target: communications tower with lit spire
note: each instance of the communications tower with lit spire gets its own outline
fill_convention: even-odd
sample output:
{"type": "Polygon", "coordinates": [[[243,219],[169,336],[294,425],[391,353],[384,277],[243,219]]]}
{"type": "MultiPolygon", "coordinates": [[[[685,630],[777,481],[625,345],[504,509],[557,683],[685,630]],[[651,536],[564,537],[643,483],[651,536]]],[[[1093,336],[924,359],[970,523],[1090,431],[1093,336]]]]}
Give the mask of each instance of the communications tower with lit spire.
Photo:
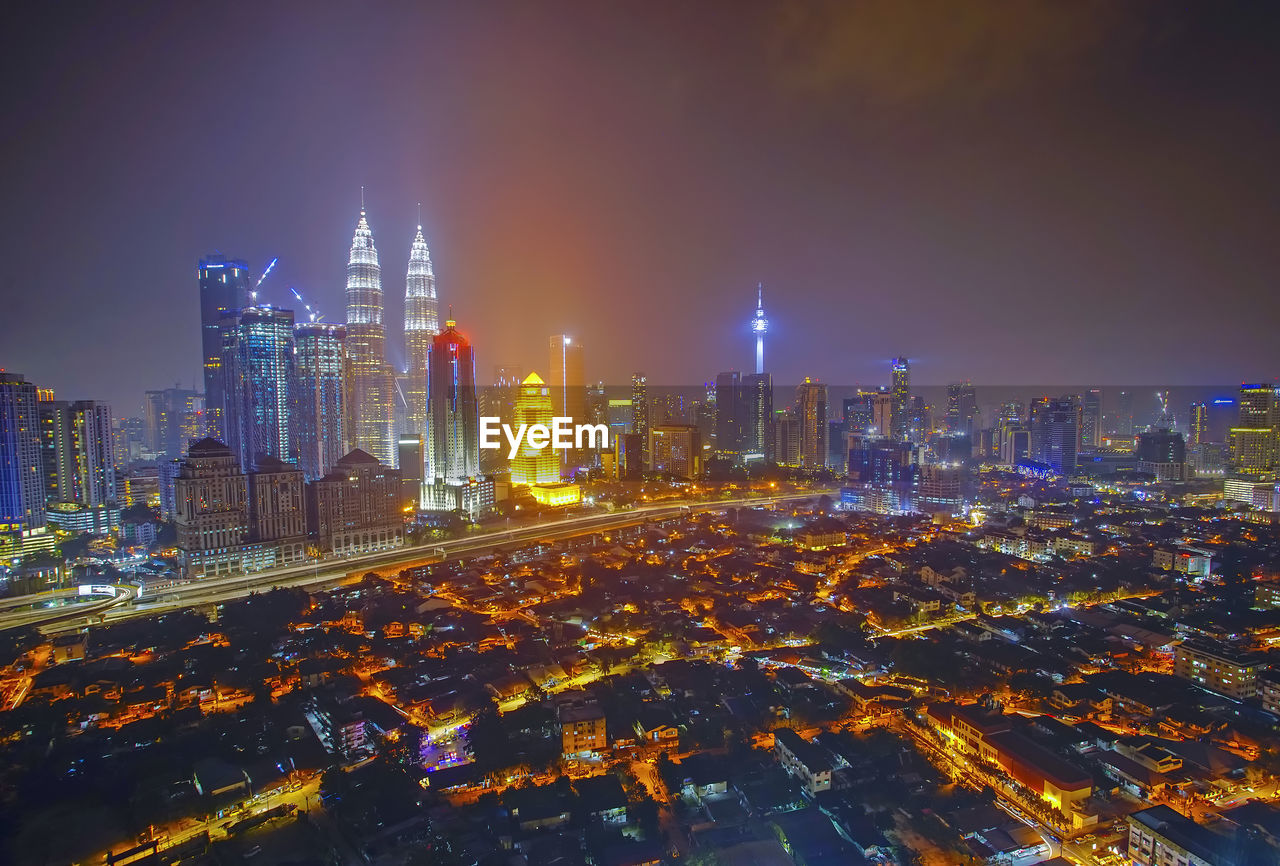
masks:
{"type": "Polygon", "coordinates": [[[768,321],[765,316],[762,301],[762,283],[758,283],[758,300],[757,307],[751,324],[751,328],[756,337],[756,374],[764,374],[764,338],[768,328],[768,321]]]}

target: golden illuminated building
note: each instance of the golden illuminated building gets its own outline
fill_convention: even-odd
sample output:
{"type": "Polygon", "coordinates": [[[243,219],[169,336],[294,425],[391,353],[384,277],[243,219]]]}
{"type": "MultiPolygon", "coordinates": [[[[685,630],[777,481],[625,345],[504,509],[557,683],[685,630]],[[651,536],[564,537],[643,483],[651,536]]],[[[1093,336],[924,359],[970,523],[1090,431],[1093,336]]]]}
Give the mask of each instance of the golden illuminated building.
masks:
{"type": "MultiPolygon", "coordinates": [[[[539,448],[531,446],[526,436],[511,463],[511,483],[516,486],[526,486],[537,503],[554,507],[575,504],[581,500],[580,490],[576,484],[560,482],[560,458],[549,445],[539,448]]],[[[555,414],[550,389],[536,372],[526,377],[520,386],[513,408],[513,426],[518,429],[522,425],[542,425],[551,428],[555,414]]]]}

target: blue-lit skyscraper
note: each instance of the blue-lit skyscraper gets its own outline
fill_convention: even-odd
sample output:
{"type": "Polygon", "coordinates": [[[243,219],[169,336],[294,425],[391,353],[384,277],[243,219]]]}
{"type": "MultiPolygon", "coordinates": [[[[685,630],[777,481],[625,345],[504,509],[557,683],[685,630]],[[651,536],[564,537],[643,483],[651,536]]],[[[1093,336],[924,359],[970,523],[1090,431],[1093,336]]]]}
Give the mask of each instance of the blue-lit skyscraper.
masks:
{"type": "Polygon", "coordinates": [[[290,397],[294,377],[294,312],[263,305],[243,310],[224,347],[223,361],[228,373],[227,413],[225,423],[228,434],[227,444],[236,455],[245,471],[253,469],[260,455],[287,461],[295,459],[290,427],[291,414],[290,397]]]}
{"type": "Polygon", "coordinates": [[[295,376],[293,428],[299,465],[309,481],[326,475],[347,451],[345,424],[346,357],[345,352],[346,331],[343,326],[321,323],[303,323],[295,327],[295,376]]]}
{"type": "Polygon", "coordinates": [[[208,434],[225,442],[228,435],[224,422],[226,388],[223,368],[223,348],[238,312],[250,305],[250,273],[246,262],[212,254],[200,260],[198,271],[201,319],[201,334],[207,429],[208,434]]]}
{"type": "Polygon", "coordinates": [[[0,370],[0,533],[20,533],[44,527],[46,523],[45,496],[36,387],[19,375],[0,370]]]}

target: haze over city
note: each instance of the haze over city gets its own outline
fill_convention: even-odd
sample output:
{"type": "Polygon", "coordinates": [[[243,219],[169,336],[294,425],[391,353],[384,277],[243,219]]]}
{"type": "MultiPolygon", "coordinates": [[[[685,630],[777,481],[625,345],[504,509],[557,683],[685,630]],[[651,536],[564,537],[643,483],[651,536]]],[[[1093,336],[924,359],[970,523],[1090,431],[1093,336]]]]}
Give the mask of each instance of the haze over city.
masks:
{"type": "Polygon", "coordinates": [[[911,356],[921,381],[1220,384],[1269,377],[1280,357],[1268,325],[1277,313],[1271,281],[1280,264],[1271,232],[1280,203],[1274,99],[1276,11],[1272,4],[963,4],[549,4],[382,4],[359,12],[329,3],[88,5],[71,17],[49,4],[26,4],[6,32],[8,128],[2,150],[10,172],[0,249],[9,265],[0,335],[7,363],[54,385],[136,407],[143,389],[191,383],[199,373],[192,288],[197,258],[218,249],[260,268],[281,259],[265,297],[283,305],[299,287],[332,321],[341,319],[345,253],[362,187],[388,273],[401,269],[422,202],[422,222],[436,262],[440,293],[481,346],[481,366],[540,363],[545,333],[575,333],[589,348],[589,376],[619,383],[641,368],[656,382],[699,383],[738,359],[753,287],[763,280],[771,298],[777,380],[878,381],[887,358],[911,356]],[[48,302],[80,313],[53,321],[39,315],[48,302]],[[1042,351],[1047,339],[1089,351],[1042,351]]]}
{"type": "Polygon", "coordinates": [[[1280,851],[1280,271],[1280,4],[949,0],[333,2],[24,4],[6,16],[0,307],[0,865],[82,866],[1276,866],[1280,851]]]}

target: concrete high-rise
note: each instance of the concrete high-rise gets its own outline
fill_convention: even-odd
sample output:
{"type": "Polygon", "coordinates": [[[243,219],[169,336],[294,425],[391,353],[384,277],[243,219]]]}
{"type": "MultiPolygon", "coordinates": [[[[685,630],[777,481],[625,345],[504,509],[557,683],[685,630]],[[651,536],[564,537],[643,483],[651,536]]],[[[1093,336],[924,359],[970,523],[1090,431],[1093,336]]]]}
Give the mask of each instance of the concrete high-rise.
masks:
{"type": "Polygon", "coordinates": [[[75,484],[71,501],[92,507],[114,504],[117,500],[113,426],[110,406],[100,401],[74,401],[70,406],[71,439],[75,484]]]}
{"type": "MultiPolygon", "coordinates": [[[[206,413],[205,418],[207,430],[201,432],[225,441],[226,433],[223,420],[226,395],[225,376],[222,368],[223,348],[227,334],[240,310],[250,306],[251,276],[246,262],[212,254],[200,260],[198,270],[201,323],[201,334],[206,413]]],[[[169,456],[179,456],[177,451],[169,456]]]]}
{"type": "Polygon", "coordinates": [[[1082,448],[1088,450],[1096,449],[1101,445],[1102,431],[1101,392],[1098,388],[1085,392],[1081,417],[1080,442],[1082,448]]]}
{"type": "Polygon", "coordinates": [[[427,359],[432,339],[439,331],[438,303],[433,268],[428,247],[422,231],[422,225],[418,225],[416,235],[413,240],[407,269],[404,317],[404,333],[407,364],[405,398],[408,409],[409,433],[425,434],[428,428],[427,409],[427,359]]]}
{"type": "Polygon", "coordinates": [[[1280,401],[1276,387],[1267,383],[1241,384],[1238,402],[1239,413],[1237,425],[1230,429],[1229,436],[1231,467],[1235,472],[1250,475],[1264,475],[1274,472],[1277,466],[1277,452],[1280,445],[1280,401]]]}
{"type": "Polygon", "coordinates": [[[977,411],[976,390],[970,382],[952,383],[947,386],[948,401],[946,414],[947,430],[951,435],[973,435],[977,411]]]}
{"type": "Polygon", "coordinates": [[[908,441],[911,419],[910,369],[908,360],[904,357],[899,357],[893,361],[891,369],[892,376],[890,393],[892,398],[890,422],[890,437],[896,442],[908,441]]]}
{"type": "Polygon", "coordinates": [[[799,425],[799,464],[802,468],[812,470],[824,468],[827,460],[828,410],[828,399],[827,386],[807,378],[796,390],[796,419],[799,425]]]}
{"type": "Polygon", "coordinates": [[[46,526],[45,493],[42,463],[37,388],[20,375],[0,370],[0,533],[23,533],[46,526]]]}
{"type": "Polygon", "coordinates": [[[294,332],[295,351],[292,431],[299,465],[307,480],[314,480],[327,474],[347,451],[346,418],[345,402],[347,393],[346,331],[344,326],[312,322],[296,325],[294,332]]]}
{"type": "Polygon", "coordinates": [[[393,388],[394,380],[387,362],[384,317],[384,300],[378,254],[363,205],[352,241],[348,263],[346,292],[347,312],[346,328],[349,365],[347,405],[349,437],[354,447],[364,451],[386,465],[393,465],[396,457],[394,435],[393,388]]]}
{"type": "Polygon", "coordinates": [[[71,501],[74,496],[75,476],[73,434],[69,402],[55,399],[52,389],[37,389],[37,409],[39,417],[40,450],[45,502],[71,501]]]}
{"type": "Polygon", "coordinates": [[[718,374],[716,378],[715,394],[716,406],[716,451],[718,455],[735,460],[739,460],[743,451],[744,429],[746,415],[743,405],[743,397],[740,371],[726,371],[718,374]]]}
{"type": "MultiPolygon", "coordinates": [[[[212,421],[203,395],[196,391],[175,387],[145,392],[145,444],[150,450],[167,458],[179,458],[190,445],[206,436],[212,421]]],[[[227,392],[227,377],[220,354],[217,364],[218,395],[216,424],[220,431],[224,431],[225,396],[227,392]]],[[[239,310],[229,312],[223,321],[219,332],[225,346],[233,331],[239,310]]]]}
{"type": "Polygon", "coordinates": [[[182,462],[175,482],[177,545],[183,570],[190,576],[217,576],[243,571],[242,548],[247,541],[249,530],[249,505],[248,482],[237,455],[221,442],[208,438],[192,445],[182,462]]]}
{"type": "Polygon", "coordinates": [[[747,461],[761,460],[767,463],[774,463],[773,384],[771,374],[761,373],[744,376],[742,380],[742,406],[745,413],[743,429],[743,459],[747,461]]]}
{"type": "Polygon", "coordinates": [[[1048,399],[1035,405],[1031,421],[1031,438],[1032,458],[1050,467],[1063,475],[1069,475],[1076,470],[1079,417],[1079,404],[1074,394],[1055,399],[1048,399]]]}

